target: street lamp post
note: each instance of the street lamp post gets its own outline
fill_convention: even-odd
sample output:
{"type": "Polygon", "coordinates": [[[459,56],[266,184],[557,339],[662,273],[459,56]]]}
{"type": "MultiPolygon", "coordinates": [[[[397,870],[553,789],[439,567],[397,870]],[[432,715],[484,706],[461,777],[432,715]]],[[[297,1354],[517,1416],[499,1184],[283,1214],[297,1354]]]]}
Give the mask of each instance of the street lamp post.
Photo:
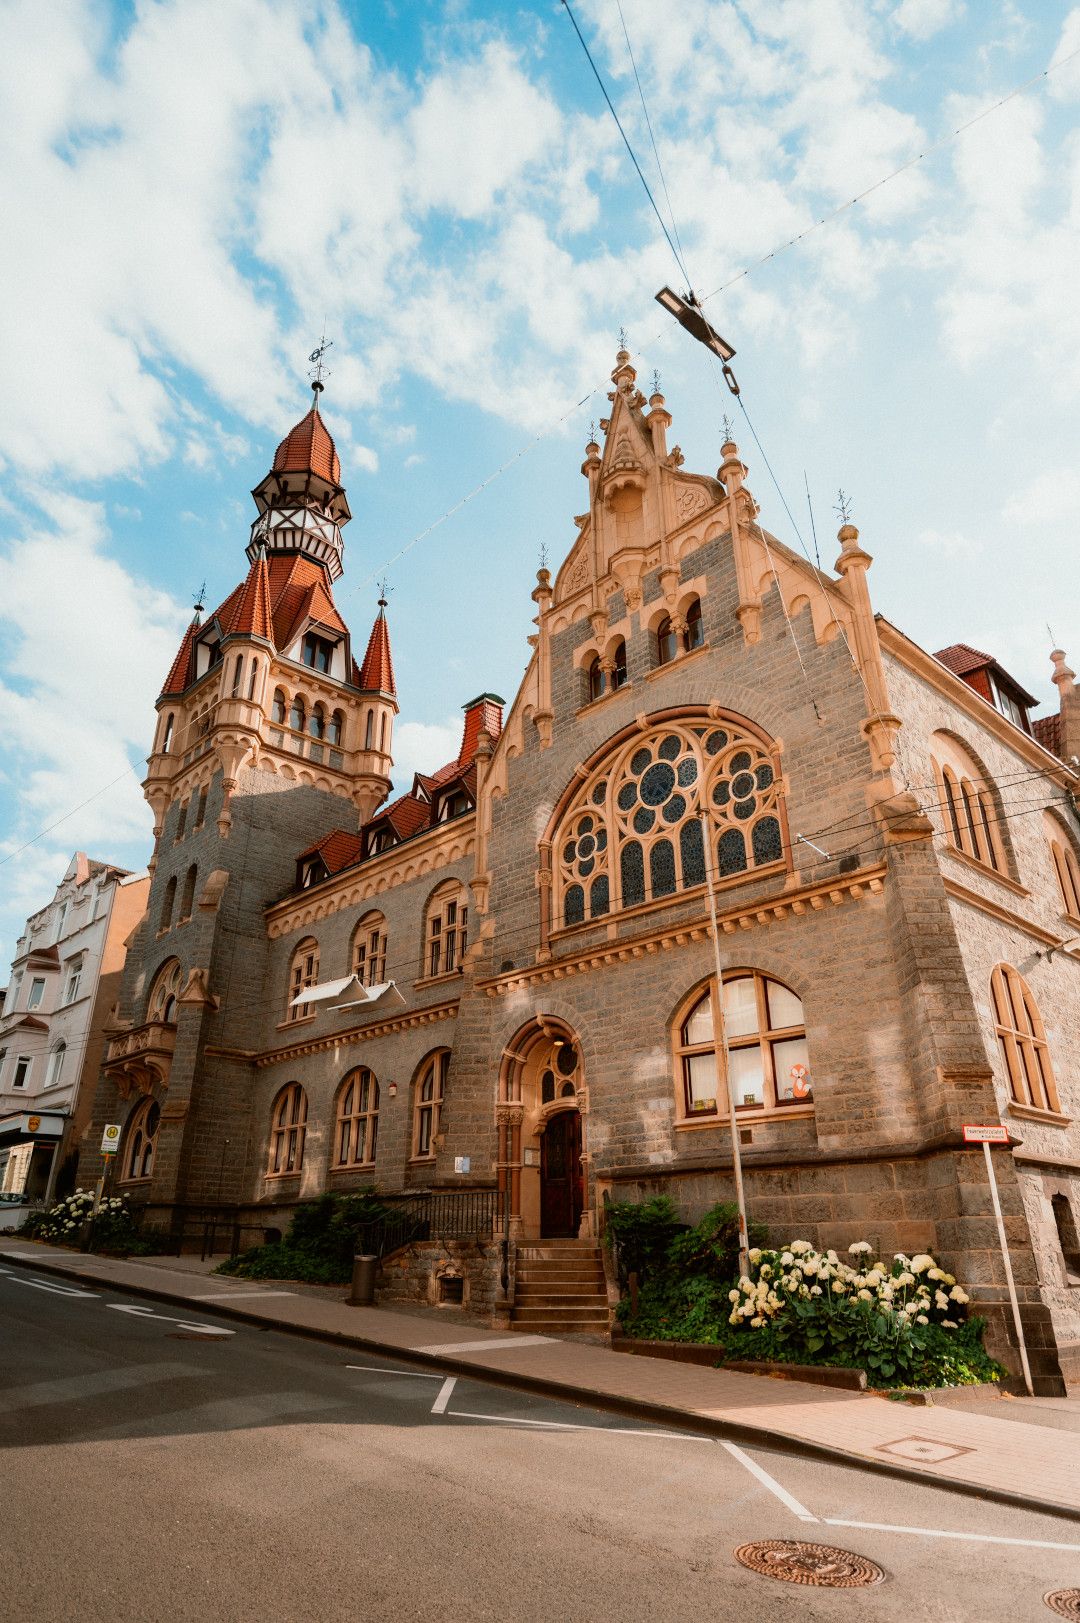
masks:
{"type": "Polygon", "coordinates": [[[736,1102],[727,1047],[726,1026],[723,1009],[722,970],[711,857],[710,838],[707,812],[703,809],[699,814],[703,840],[706,880],[715,971],[713,999],[714,1049],[717,1074],[718,1099],[722,1088],[727,1091],[736,1200],[738,1212],[739,1256],[740,1277],[749,1273],[748,1230],[740,1148],[736,1119],[736,1102]]]}

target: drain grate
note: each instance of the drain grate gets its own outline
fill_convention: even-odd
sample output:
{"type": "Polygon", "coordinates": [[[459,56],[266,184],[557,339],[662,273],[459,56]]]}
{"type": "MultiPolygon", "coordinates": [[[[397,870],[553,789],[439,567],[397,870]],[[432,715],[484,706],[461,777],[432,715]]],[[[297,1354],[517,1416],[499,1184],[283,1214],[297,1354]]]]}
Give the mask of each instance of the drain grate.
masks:
{"type": "Polygon", "coordinates": [[[1059,1616],[1069,1619],[1080,1619],[1080,1588],[1070,1588],[1047,1593],[1044,1597],[1044,1601],[1048,1608],[1059,1616]]]}
{"type": "Polygon", "coordinates": [[[844,1549],[813,1542],[774,1539],[753,1542],[739,1547],[734,1551],[736,1559],[751,1570],[779,1580],[817,1587],[850,1588],[874,1585],[885,1579],[884,1570],[864,1557],[844,1549]]]}
{"type": "Polygon", "coordinates": [[[202,1342],[220,1342],[230,1340],[232,1336],[227,1332],[219,1332],[188,1330],[179,1329],[168,1333],[169,1337],[173,1339],[202,1342]]]}

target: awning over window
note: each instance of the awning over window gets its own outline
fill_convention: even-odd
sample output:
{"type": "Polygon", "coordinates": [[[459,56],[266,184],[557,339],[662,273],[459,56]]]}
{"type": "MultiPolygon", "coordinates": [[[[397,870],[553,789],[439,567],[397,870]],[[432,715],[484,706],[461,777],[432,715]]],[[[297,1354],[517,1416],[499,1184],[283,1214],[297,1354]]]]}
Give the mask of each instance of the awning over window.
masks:
{"type": "Polygon", "coordinates": [[[311,986],[296,995],[290,1002],[291,1007],[327,1002],[334,1009],[370,1006],[382,1000],[404,1006],[406,1001],[393,980],[368,987],[363,985],[355,974],[344,978],[311,986]],[[338,998],[345,1000],[338,1002],[329,1001],[338,998]]]}
{"type": "Polygon", "coordinates": [[[378,1004],[406,1006],[406,999],[397,987],[395,981],[391,981],[367,987],[357,985],[360,995],[355,1000],[333,1004],[333,1009],[344,1009],[378,1004]]]}
{"type": "Polygon", "coordinates": [[[302,1005],[330,1000],[360,985],[354,974],[341,979],[313,985],[305,989],[291,1000],[290,1007],[298,1007],[302,1005]]]}

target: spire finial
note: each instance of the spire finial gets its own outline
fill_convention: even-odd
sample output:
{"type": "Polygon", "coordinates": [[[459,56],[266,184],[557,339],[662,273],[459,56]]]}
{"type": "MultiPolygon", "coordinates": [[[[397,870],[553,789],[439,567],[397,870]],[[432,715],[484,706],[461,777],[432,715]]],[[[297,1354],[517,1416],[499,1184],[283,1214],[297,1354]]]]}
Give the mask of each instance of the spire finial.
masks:
{"type": "Polygon", "coordinates": [[[722,425],[723,439],[724,443],[734,443],[734,424],[731,418],[725,413],[722,419],[722,425]]]}
{"type": "Polygon", "coordinates": [[[625,326],[620,326],[619,333],[619,346],[621,350],[626,350],[628,346],[628,334],[625,326]]]}
{"type": "Polygon", "coordinates": [[[658,369],[654,369],[652,381],[653,385],[653,392],[656,396],[661,393],[661,377],[658,369]]]}
{"type": "Polygon", "coordinates": [[[834,510],[841,520],[842,526],[850,523],[852,505],[850,496],[841,488],[838,492],[838,499],[835,505],[834,510]]]}
{"type": "Polygon", "coordinates": [[[314,396],[316,408],[318,403],[318,396],[326,388],[322,378],[330,376],[324,365],[325,352],[331,347],[333,341],[326,339],[324,321],[322,337],[319,345],[309,354],[309,361],[312,365],[309,375],[314,396]]]}
{"type": "Polygon", "coordinates": [[[393,589],[389,585],[386,575],[377,583],[379,590],[378,607],[383,611],[388,605],[388,599],[391,594],[393,589]]]}
{"type": "Polygon", "coordinates": [[[548,566],[549,551],[546,543],[541,543],[539,550],[539,570],[546,570],[548,566]]]}
{"type": "Polygon", "coordinates": [[[197,619],[201,619],[202,614],[205,608],[206,582],[204,580],[193,597],[193,605],[197,619]]]}

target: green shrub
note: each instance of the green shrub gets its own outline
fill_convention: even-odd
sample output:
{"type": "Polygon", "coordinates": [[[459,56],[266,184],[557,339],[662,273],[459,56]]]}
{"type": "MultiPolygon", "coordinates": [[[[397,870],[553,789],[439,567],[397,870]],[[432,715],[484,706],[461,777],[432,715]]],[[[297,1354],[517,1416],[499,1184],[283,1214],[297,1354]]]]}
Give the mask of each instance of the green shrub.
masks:
{"type": "MultiPolygon", "coordinates": [[[[720,1203],[709,1211],[696,1226],[677,1236],[671,1242],[666,1260],[669,1274],[688,1280],[699,1278],[729,1280],[737,1275],[739,1254],[738,1209],[736,1203],[720,1203]]],[[[750,1222],[748,1226],[748,1246],[759,1247],[767,1237],[767,1231],[763,1224],[750,1222]]]]}
{"type": "Polygon", "coordinates": [[[329,1194],[297,1207],[287,1236],[283,1240],[253,1248],[219,1266],[215,1272],[259,1279],[288,1279],[327,1284],[349,1283],[355,1254],[365,1226],[391,1214],[393,1209],[373,1195],[336,1196],[329,1194]]]}
{"type": "Polygon", "coordinates": [[[605,1210],[605,1241],[613,1250],[619,1282],[625,1289],[631,1273],[636,1273],[641,1284],[665,1268],[670,1243],[688,1227],[679,1220],[673,1203],[667,1195],[661,1195],[639,1203],[623,1202],[609,1204],[605,1210]]]}

